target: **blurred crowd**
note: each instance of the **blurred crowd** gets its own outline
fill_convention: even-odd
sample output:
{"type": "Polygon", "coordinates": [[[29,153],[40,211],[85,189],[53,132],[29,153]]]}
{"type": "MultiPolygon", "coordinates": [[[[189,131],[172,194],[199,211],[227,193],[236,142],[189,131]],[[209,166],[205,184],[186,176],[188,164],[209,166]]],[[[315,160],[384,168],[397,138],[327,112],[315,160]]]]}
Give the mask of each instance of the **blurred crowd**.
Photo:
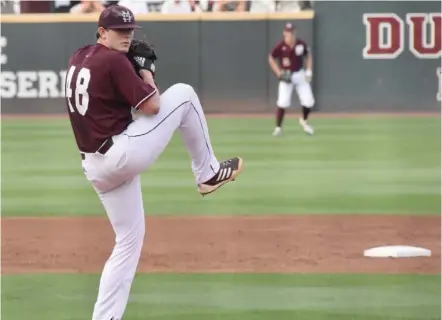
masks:
{"type": "Polygon", "coordinates": [[[1,0],[1,5],[2,13],[11,13],[15,14],[26,13],[69,13],[76,14],[99,13],[107,6],[115,4],[119,4],[127,7],[132,10],[135,14],[160,13],[170,13],[179,14],[197,12],[251,12],[260,13],[283,12],[297,12],[312,9],[312,1],[288,0],[120,0],[116,1],[104,0],[85,0],[75,1],[65,0],[43,1],[32,0],[28,1],[22,0],[1,0]]]}

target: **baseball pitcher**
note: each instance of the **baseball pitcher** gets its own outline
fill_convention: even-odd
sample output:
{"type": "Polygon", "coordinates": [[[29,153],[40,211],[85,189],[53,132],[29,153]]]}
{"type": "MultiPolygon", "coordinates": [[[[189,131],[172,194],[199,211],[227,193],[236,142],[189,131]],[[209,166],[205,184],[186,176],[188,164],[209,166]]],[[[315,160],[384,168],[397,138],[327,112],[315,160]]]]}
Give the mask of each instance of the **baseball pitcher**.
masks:
{"type": "Polygon", "coordinates": [[[308,124],[307,121],[310,112],[315,102],[310,83],[312,76],[312,55],[309,47],[306,42],[296,36],[296,30],[292,23],[286,23],[283,33],[283,40],[278,43],[272,50],[269,56],[269,63],[272,70],[279,80],[276,120],[276,127],[273,133],[274,137],[280,135],[282,131],[282,125],[286,108],[290,107],[293,89],[294,86],[302,107],[303,116],[298,121],[305,132],[312,135],[314,132],[313,127],[308,124]],[[304,59],[306,59],[306,70],[304,67],[304,59]]]}
{"type": "Polygon", "coordinates": [[[140,174],[151,166],[163,152],[171,139],[174,132],[178,129],[188,150],[198,191],[202,195],[207,195],[227,183],[234,180],[243,169],[243,160],[237,156],[219,163],[212,147],[205,116],[197,94],[191,86],[181,83],[173,85],[160,95],[155,79],[157,54],[149,43],[133,39],[134,29],[139,28],[131,11],[125,7],[115,5],[105,9],[98,19],[97,44],[84,46],[76,51],[70,59],[66,81],[66,104],[76,142],[80,153],[84,174],[96,191],[104,207],[115,234],[115,246],[103,269],[92,320],[121,320],[128,301],[130,290],[140,257],[145,231],[145,219],[140,179],[140,174]],[[132,116],[132,107],[141,114],[134,120],[132,116]]]}

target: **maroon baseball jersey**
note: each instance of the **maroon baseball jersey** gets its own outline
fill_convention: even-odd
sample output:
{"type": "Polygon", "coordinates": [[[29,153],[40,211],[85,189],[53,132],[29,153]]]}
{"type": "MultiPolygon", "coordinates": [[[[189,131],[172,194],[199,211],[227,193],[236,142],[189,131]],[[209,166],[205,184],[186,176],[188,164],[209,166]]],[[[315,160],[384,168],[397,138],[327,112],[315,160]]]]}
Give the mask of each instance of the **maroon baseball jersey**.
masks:
{"type": "Polygon", "coordinates": [[[100,44],[86,46],[76,51],[70,60],[66,80],[66,103],[73,130],[78,147],[81,152],[90,153],[96,152],[107,139],[124,131],[132,121],[131,107],[137,109],[142,102],[149,98],[155,93],[156,89],[144,82],[136,73],[131,63],[124,53],[112,50],[100,44]]]}
{"type": "Polygon", "coordinates": [[[281,69],[286,70],[290,70],[293,72],[299,71],[303,66],[304,59],[307,55],[309,53],[309,49],[306,43],[302,40],[296,39],[293,49],[283,41],[279,42],[272,50],[271,54],[278,62],[281,69]]]}

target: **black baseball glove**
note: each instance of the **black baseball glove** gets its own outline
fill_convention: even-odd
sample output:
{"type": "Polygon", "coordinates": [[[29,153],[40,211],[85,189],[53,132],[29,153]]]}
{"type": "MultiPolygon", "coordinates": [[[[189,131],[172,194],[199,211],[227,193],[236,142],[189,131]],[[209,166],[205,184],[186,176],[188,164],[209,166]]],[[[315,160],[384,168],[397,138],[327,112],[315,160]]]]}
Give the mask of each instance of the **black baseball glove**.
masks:
{"type": "Polygon", "coordinates": [[[291,74],[290,70],[282,70],[282,71],[279,78],[280,80],[286,82],[291,83],[291,74]]]}
{"type": "Polygon", "coordinates": [[[142,40],[137,40],[133,39],[131,43],[129,50],[127,54],[128,59],[130,60],[136,71],[139,76],[140,74],[139,72],[142,68],[151,72],[154,77],[155,75],[155,65],[154,63],[157,59],[156,53],[152,45],[146,41],[142,40]]]}

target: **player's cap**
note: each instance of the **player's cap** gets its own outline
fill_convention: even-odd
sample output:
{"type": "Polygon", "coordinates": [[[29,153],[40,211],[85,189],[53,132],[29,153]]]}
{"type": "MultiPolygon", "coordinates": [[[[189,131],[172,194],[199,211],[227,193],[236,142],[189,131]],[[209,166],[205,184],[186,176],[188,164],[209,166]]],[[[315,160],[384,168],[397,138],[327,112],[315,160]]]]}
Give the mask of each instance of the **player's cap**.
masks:
{"type": "Polygon", "coordinates": [[[291,23],[289,22],[285,24],[284,31],[292,32],[295,28],[295,26],[291,23]]]}
{"type": "Polygon", "coordinates": [[[98,23],[98,27],[102,27],[106,29],[129,29],[142,28],[137,25],[135,19],[134,15],[131,10],[123,6],[117,5],[111,5],[101,12],[98,23]]]}

